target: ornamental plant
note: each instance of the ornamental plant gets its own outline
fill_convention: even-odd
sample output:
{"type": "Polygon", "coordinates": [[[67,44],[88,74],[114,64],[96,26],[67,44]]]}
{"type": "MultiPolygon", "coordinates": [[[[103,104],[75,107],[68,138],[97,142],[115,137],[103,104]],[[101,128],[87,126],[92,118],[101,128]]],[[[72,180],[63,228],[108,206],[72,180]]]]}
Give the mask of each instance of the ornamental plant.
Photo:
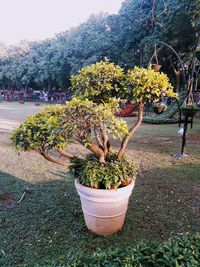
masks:
{"type": "Polygon", "coordinates": [[[183,104],[181,107],[181,110],[186,111],[199,111],[200,109],[196,104],[186,105],[183,104]]]}
{"type": "Polygon", "coordinates": [[[33,150],[39,153],[46,159],[58,164],[69,167],[81,184],[95,188],[104,188],[109,189],[122,187],[130,183],[137,173],[137,168],[135,163],[127,159],[124,154],[128,143],[130,139],[141,124],[143,116],[144,103],[160,101],[163,97],[175,97],[175,94],[167,76],[162,73],[155,72],[151,69],[140,68],[136,67],[130,71],[125,75],[122,68],[106,61],[97,62],[97,63],[84,68],[75,76],[72,76],[72,87],[75,97],[65,105],[48,107],[37,114],[30,117],[22,123],[20,127],[16,129],[12,136],[12,143],[17,149],[28,150],[33,150]],[[138,118],[133,123],[129,129],[127,123],[121,119],[115,117],[115,113],[119,112],[118,105],[119,98],[132,100],[137,106],[138,110],[138,118]],[[90,153],[86,158],[82,158],[67,151],[67,144],[77,142],[87,148],[90,153]],[[119,151],[113,151],[110,138],[115,138],[119,140],[120,146],[119,151]],[[55,157],[55,153],[51,151],[58,152],[63,156],[69,159],[70,163],[55,157]]]}
{"type": "Polygon", "coordinates": [[[116,97],[119,91],[123,89],[125,78],[124,69],[118,66],[113,63],[109,63],[108,59],[105,59],[105,61],[101,61],[81,69],[77,75],[71,77],[71,88],[75,95],[78,96],[82,95],[84,99],[85,97],[96,102],[108,101],[112,97],[116,97]]]}

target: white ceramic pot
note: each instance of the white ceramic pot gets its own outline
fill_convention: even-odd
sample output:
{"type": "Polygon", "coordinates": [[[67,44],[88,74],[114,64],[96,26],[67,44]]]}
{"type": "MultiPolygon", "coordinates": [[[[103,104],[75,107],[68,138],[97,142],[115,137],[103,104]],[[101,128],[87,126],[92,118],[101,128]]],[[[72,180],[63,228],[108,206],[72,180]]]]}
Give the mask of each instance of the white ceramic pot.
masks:
{"type": "Polygon", "coordinates": [[[76,179],[75,182],[75,186],[81,199],[81,203],[84,216],[85,222],[89,230],[99,235],[103,235],[104,236],[113,234],[120,230],[123,226],[128,205],[128,201],[134,187],[135,178],[129,185],[118,189],[117,190],[97,189],[92,188],[81,185],[76,179]]]}

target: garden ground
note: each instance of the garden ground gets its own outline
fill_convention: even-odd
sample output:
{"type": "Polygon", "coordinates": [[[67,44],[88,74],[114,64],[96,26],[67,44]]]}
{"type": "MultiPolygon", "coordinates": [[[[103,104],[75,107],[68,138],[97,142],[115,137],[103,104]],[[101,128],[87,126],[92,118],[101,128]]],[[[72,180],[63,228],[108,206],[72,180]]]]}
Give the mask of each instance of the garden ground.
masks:
{"type": "MultiPolygon", "coordinates": [[[[177,135],[178,125],[153,125],[143,124],[128,146],[128,152],[129,156],[136,159],[140,167],[140,174],[137,179],[135,188],[130,199],[130,203],[125,225],[122,231],[112,237],[99,237],[87,231],[84,223],[79,199],[74,187],[74,180],[64,169],[46,161],[35,153],[17,153],[9,144],[10,132],[28,115],[36,112],[40,109],[32,104],[21,105],[17,103],[0,103],[0,229],[0,266],[19,266],[24,263],[31,267],[36,262],[41,263],[48,259],[59,258],[61,262],[70,255],[79,251],[89,254],[98,247],[104,249],[109,247],[131,245],[143,239],[152,240],[165,240],[170,237],[187,232],[197,232],[200,228],[200,118],[195,120],[193,130],[189,129],[187,147],[186,151],[191,157],[175,161],[173,155],[181,150],[181,138],[177,135]],[[16,204],[26,187],[30,190],[20,204],[16,204]]],[[[78,154],[85,152],[78,146],[73,144],[72,149],[78,148],[78,154]]],[[[113,140],[113,144],[116,148],[117,142],[113,140]]]]}

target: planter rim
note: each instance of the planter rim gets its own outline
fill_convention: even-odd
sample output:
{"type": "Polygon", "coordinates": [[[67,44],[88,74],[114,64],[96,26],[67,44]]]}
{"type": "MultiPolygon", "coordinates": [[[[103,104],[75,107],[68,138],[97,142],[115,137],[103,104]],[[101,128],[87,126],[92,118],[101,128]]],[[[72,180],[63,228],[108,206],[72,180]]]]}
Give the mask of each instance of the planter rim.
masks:
{"type": "Polygon", "coordinates": [[[95,197],[98,195],[99,198],[107,198],[120,197],[124,197],[124,193],[125,194],[130,191],[130,194],[135,184],[135,181],[136,177],[134,177],[130,184],[126,186],[116,189],[98,189],[85,186],[79,183],[77,179],[75,179],[75,186],[80,195],[84,194],[86,196],[95,197]]]}

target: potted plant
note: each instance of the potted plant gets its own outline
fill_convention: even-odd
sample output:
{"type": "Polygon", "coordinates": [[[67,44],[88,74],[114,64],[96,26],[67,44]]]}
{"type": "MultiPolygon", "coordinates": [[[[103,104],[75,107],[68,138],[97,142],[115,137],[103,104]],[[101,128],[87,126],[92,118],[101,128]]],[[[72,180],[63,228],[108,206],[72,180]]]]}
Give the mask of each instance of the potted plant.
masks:
{"type": "Polygon", "coordinates": [[[162,66],[158,64],[152,64],[151,67],[154,71],[159,72],[160,72],[162,66]]]}
{"type": "Polygon", "coordinates": [[[161,102],[157,102],[153,103],[153,107],[152,105],[153,110],[156,114],[160,114],[164,112],[165,110],[166,112],[167,106],[165,103],[161,102]]]}
{"type": "Polygon", "coordinates": [[[183,105],[181,106],[181,110],[182,114],[186,117],[194,117],[197,111],[199,111],[200,109],[196,104],[189,104],[187,105],[183,105]]]}
{"type": "Polygon", "coordinates": [[[74,94],[73,99],[62,106],[54,106],[48,107],[35,115],[31,116],[13,133],[12,140],[14,146],[19,149],[29,150],[33,150],[39,153],[46,159],[58,164],[68,167],[75,177],[75,185],[81,200],[84,217],[88,229],[100,235],[110,235],[120,230],[123,226],[129,198],[133,189],[137,173],[137,167],[134,161],[129,160],[125,155],[125,150],[130,139],[141,124],[142,123],[144,104],[148,102],[153,102],[166,96],[174,97],[173,89],[166,75],[162,73],[157,73],[150,69],[140,68],[136,67],[125,75],[122,68],[111,63],[106,60],[97,63],[82,69],[77,75],[72,77],[71,81],[74,94]],[[129,130],[127,123],[121,119],[115,117],[114,115],[118,110],[118,99],[113,97],[120,97],[124,99],[133,99],[138,106],[138,117],[129,130]],[[84,158],[65,151],[69,142],[77,142],[87,148],[90,154],[84,158]],[[111,148],[111,137],[120,139],[120,147],[117,152],[111,148]],[[52,156],[51,150],[56,150],[63,156],[69,159],[69,161],[58,159],[52,156]]]}

